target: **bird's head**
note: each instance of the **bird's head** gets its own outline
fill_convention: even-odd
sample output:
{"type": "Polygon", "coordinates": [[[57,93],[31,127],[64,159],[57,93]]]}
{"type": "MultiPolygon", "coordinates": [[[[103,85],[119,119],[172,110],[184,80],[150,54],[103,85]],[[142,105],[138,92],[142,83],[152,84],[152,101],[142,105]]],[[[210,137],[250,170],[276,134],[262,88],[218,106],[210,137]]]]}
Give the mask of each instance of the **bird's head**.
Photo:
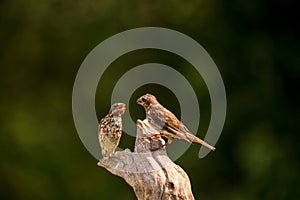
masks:
{"type": "Polygon", "coordinates": [[[110,110],[110,114],[114,116],[122,116],[124,114],[126,107],[125,109],[125,104],[123,103],[115,103],[111,106],[110,110]]]}
{"type": "Polygon", "coordinates": [[[148,108],[152,105],[157,103],[156,97],[155,96],[150,94],[148,94],[141,96],[138,100],[137,98],[137,103],[142,106],[146,109],[148,108]]]}

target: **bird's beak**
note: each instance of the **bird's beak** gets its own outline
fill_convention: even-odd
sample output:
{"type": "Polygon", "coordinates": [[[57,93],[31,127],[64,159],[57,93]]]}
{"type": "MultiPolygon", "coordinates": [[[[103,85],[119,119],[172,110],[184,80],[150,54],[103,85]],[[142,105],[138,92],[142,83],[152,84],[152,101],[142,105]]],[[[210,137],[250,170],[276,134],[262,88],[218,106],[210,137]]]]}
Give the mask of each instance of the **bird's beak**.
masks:
{"type": "Polygon", "coordinates": [[[123,115],[124,113],[126,108],[125,104],[121,104],[118,106],[119,112],[120,110],[123,115]]]}
{"type": "Polygon", "coordinates": [[[137,104],[140,104],[141,106],[142,102],[141,98],[140,98],[138,99],[137,100],[137,104]]]}
{"type": "Polygon", "coordinates": [[[126,108],[125,103],[121,109],[123,114],[125,112],[126,108]]]}

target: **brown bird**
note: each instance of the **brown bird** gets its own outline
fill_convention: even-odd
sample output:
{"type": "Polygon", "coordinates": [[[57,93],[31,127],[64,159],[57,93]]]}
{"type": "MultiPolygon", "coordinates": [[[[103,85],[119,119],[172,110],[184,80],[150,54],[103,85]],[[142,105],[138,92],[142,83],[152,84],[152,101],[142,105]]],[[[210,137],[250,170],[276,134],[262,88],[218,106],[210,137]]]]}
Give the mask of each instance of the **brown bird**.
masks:
{"type": "Polygon", "coordinates": [[[125,110],[125,104],[121,103],[116,103],[111,106],[109,113],[103,118],[101,120],[99,123],[98,130],[98,137],[100,145],[102,150],[102,154],[104,157],[108,157],[112,155],[119,144],[121,136],[122,136],[122,115],[124,114],[125,110]]]}
{"type": "Polygon", "coordinates": [[[165,108],[157,101],[156,97],[150,94],[147,94],[140,97],[137,101],[137,103],[144,107],[146,114],[146,118],[153,128],[160,132],[161,136],[167,139],[167,144],[171,143],[173,138],[183,139],[189,142],[195,142],[200,144],[212,150],[216,148],[208,144],[191,133],[185,125],[179,120],[178,120],[174,114],[165,108]]]}

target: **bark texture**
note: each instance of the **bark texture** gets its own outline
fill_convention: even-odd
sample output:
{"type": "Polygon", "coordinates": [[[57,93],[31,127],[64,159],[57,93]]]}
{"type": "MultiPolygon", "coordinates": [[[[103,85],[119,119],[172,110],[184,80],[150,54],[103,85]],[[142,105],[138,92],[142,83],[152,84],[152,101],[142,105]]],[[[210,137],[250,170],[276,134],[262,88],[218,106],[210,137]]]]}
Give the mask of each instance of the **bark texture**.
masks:
{"type": "Polygon", "coordinates": [[[105,168],[113,174],[122,177],[134,190],[137,199],[142,200],[180,200],[178,199],[190,200],[194,199],[189,178],[183,169],[179,166],[173,163],[166,153],[165,144],[164,140],[160,138],[155,138],[155,134],[159,134],[155,130],[151,128],[146,120],[142,121],[138,119],[137,124],[137,134],[134,153],[127,149],[123,151],[118,151],[109,157],[102,158],[98,163],[98,165],[105,168]]]}

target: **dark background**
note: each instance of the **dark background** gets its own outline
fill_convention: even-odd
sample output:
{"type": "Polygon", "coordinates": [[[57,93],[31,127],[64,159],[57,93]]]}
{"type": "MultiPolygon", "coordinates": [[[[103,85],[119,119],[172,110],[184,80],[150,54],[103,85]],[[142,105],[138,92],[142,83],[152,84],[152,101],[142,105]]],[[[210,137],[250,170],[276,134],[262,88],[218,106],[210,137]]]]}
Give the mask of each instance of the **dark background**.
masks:
{"type": "MultiPolygon", "coordinates": [[[[247,1],[202,0],[198,1],[114,1],[78,0],[72,1],[2,0],[0,4],[0,67],[0,86],[1,90],[0,109],[0,159],[0,199],[136,199],[132,190],[123,180],[96,166],[97,161],[90,155],[82,144],[75,130],[72,115],[72,89],[77,71],[85,57],[96,45],[114,34],[136,27],[155,26],[170,28],[188,35],[200,43],[209,53],[219,68],[226,88],[228,104],[226,123],[215,152],[202,159],[198,159],[199,145],[194,145],[176,162],[183,167],[190,177],[194,194],[197,199],[300,199],[299,127],[299,83],[300,60],[299,41],[299,6],[293,1],[261,1],[257,0],[247,1]]],[[[203,137],[209,123],[210,113],[210,100],[205,84],[195,85],[200,78],[186,61],[173,54],[156,50],[140,50],[122,56],[109,67],[97,92],[96,103],[97,114],[99,118],[103,117],[109,109],[112,89],[119,77],[133,66],[149,62],[158,62],[172,66],[185,75],[197,92],[201,110],[201,123],[199,127],[198,136],[203,137]]],[[[147,85],[136,90],[131,100],[133,118],[143,118],[143,110],[135,104],[135,98],[147,91],[155,93],[176,115],[180,115],[177,100],[170,98],[174,94],[166,88],[147,85]]],[[[125,134],[120,146],[132,148],[135,139],[125,134]]]]}

